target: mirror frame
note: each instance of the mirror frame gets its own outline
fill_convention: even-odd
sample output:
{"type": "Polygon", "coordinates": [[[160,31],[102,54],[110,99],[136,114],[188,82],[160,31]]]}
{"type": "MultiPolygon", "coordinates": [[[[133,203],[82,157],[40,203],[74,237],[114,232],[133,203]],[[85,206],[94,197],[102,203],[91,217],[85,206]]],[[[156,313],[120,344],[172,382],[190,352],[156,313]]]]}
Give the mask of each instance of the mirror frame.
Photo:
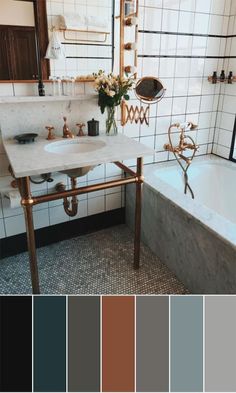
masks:
{"type": "Polygon", "coordinates": [[[233,132],[231,146],[230,151],[229,160],[233,162],[236,162],[236,157],[234,157],[234,152],[236,148],[235,143],[236,145],[236,117],[235,115],[235,119],[233,132]]]}
{"type": "Polygon", "coordinates": [[[146,76],[139,79],[134,88],[134,91],[137,98],[142,102],[148,104],[155,104],[161,100],[164,97],[166,89],[164,87],[162,83],[159,78],[150,76],[146,76]],[[159,97],[155,99],[147,99],[147,97],[143,96],[137,94],[136,90],[137,86],[138,86],[145,80],[154,80],[158,82],[162,85],[163,89],[163,94],[159,97]]]}
{"type": "MultiPolygon", "coordinates": [[[[39,79],[48,80],[50,73],[50,64],[49,60],[44,58],[48,45],[49,40],[48,35],[47,11],[46,4],[46,0],[23,0],[26,1],[33,2],[35,21],[36,56],[37,58],[39,79]]],[[[0,83],[34,83],[38,81],[36,79],[28,80],[12,80],[0,80],[0,83]]]]}

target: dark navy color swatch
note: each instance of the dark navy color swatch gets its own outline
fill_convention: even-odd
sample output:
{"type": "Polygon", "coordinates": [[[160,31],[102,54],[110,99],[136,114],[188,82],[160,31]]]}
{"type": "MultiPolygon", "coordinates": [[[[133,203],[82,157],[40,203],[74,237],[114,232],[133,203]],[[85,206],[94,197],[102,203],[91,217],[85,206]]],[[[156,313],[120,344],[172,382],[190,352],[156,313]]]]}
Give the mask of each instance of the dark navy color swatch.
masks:
{"type": "Polygon", "coordinates": [[[46,296],[44,297],[35,297],[34,300],[34,391],[39,392],[66,392],[66,296],[46,296]]]}

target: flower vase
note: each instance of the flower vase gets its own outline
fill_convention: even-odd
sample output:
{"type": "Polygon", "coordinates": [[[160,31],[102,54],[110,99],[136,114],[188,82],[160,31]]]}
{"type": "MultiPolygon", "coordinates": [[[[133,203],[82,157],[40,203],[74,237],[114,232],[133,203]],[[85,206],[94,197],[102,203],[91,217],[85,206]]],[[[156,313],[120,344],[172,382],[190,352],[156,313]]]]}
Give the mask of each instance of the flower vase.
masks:
{"type": "Polygon", "coordinates": [[[106,128],[106,135],[110,135],[109,136],[113,135],[117,135],[118,131],[116,122],[115,118],[115,114],[116,110],[115,106],[113,107],[107,107],[107,111],[106,128]]]}

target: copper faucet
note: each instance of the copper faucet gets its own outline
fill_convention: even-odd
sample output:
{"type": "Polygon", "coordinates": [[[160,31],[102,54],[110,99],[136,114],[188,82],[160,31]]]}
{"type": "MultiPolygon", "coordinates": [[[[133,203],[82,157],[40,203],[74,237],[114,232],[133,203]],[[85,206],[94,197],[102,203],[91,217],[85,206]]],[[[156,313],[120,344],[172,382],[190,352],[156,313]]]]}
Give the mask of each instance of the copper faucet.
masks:
{"type": "Polygon", "coordinates": [[[190,135],[186,135],[186,130],[191,130],[197,128],[197,126],[191,122],[188,122],[184,124],[175,123],[177,124],[172,124],[169,128],[168,133],[169,143],[164,145],[164,149],[168,151],[173,153],[177,161],[183,170],[185,187],[184,189],[185,195],[188,189],[190,192],[193,199],[194,197],[194,193],[188,181],[188,176],[187,172],[194,158],[199,147],[196,144],[193,139],[190,135]],[[179,142],[177,146],[173,146],[171,135],[172,128],[176,128],[180,131],[179,142]],[[190,157],[188,157],[183,154],[186,150],[192,150],[192,153],[190,157]],[[185,161],[186,165],[181,162],[181,160],[185,161]]]}
{"type": "Polygon", "coordinates": [[[48,133],[47,140],[51,140],[55,139],[55,135],[53,134],[54,128],[53,126],[48,126],[44,127],[48,130],[48,133]]]}
{"type": "Polygon", "coordinates": [[[63,117],[64,122],[63,131],[63,138],[74,138],[74,136],[72,132],[71,130],[70,132],[70,130],[66,122],[67,122],[67,118],[65,117],[63,117]]]}
{"type": "Polygon", "coordinates": [[[198,147],[190,136],[186,136],[185,132],[186,132],[187,129],[191,130],[197,128],[197,125],[196,125],[191,122],[189,122],[185,124],[178,124],[180,123],[172,124],[169,128],[168,135],[170,144],[164,144],[164,149],[168,151],[172,152],[176,154],[182,159],[188,163],[190,161],[192,160],[186,157],[182,154],[185,150],[189,149],[195,151],[197,151],[198,147]],[[173,146],[171,139],[171,130],[172,128],[176,128],[180,130],[180,134],[179,143],[177,146],[173,146]],[[192,143],[187,143],[185,139],[189,139],[192,143]]]}
{"type": "Polygon", "coordinates": [[[79,129],[77,135],[77,136],[82,137],[80,136],[85,136],[85,134],[83,130],[83,127],[85,127],[85,124],[83,123],[77,123],[76,125],[79,129]]]}

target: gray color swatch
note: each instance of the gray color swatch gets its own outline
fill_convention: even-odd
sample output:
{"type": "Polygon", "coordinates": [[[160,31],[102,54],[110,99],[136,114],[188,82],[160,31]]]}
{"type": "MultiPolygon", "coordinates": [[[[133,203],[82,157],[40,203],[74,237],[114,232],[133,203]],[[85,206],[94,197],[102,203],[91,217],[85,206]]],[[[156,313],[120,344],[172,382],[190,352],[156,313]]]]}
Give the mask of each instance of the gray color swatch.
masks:
{"type": "Polygon", "coordinates": [[[214,392],[236,392],[236,297],[232,296],[209,296],[205,298],[205,380],[205,391],[214,392]]]}
{"type": "Polygon", "coordinates": [[[203,301],[202,296],[171,296],[171,343],[171,392],[203,392],[203,301]]]}
{"type": "Polygon", "coordinates": [[[68,378],[69,392],[100,392],[100,296],[80,296],[78,297],[69,297],[68,300],[68,378]]]}
{"type": "Polygon", "coordinates": [[[165,392],[169,391],[169,297],[165,296],[136,297],[136,383],[136,390],[139,392],[165,392]]]}

